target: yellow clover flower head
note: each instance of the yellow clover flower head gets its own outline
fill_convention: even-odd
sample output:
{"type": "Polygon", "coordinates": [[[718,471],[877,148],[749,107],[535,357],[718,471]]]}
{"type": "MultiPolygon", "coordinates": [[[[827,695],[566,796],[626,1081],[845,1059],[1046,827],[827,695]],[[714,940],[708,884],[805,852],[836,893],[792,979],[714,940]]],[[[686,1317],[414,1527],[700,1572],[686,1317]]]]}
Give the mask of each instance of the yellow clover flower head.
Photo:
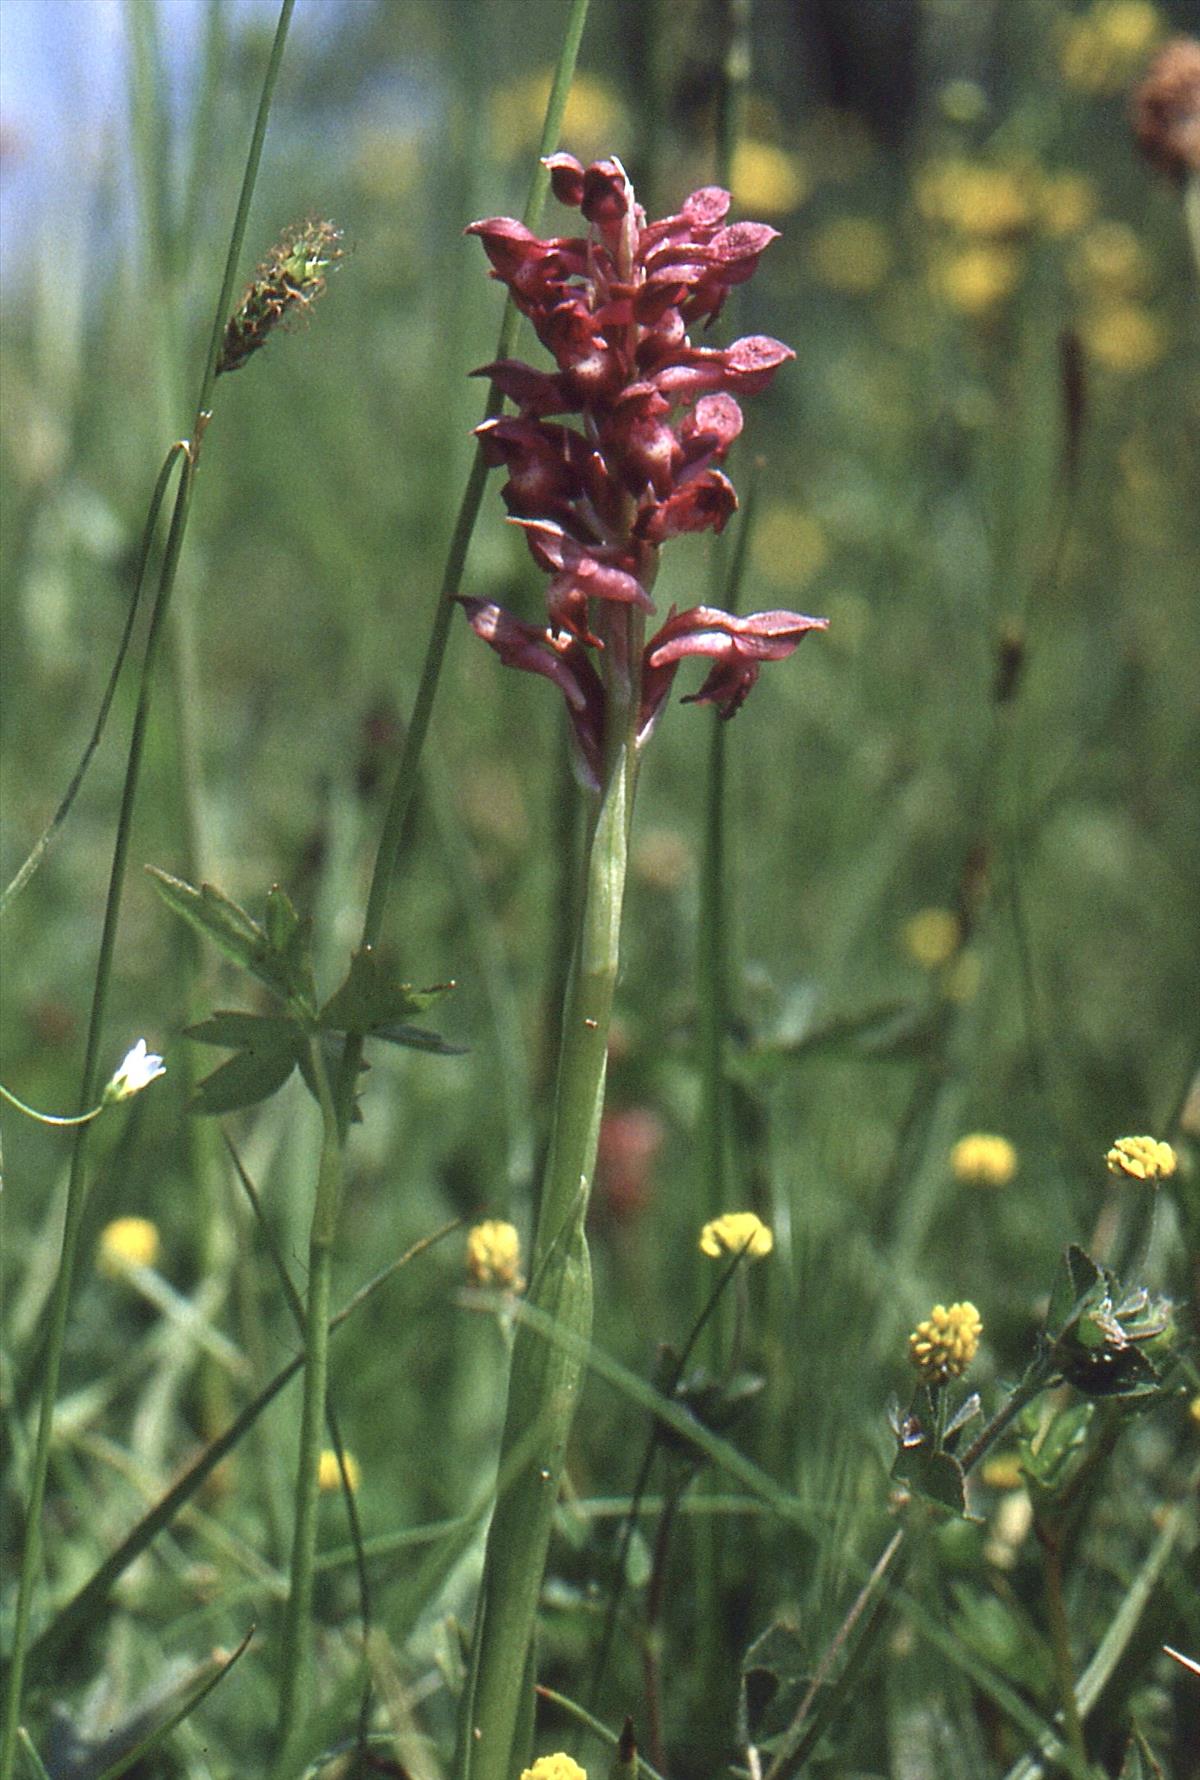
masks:
{"type": "Polygon", "coordinates": [[[725,1213],[705,1224],[701,1232],[699,1246],[702,1253],[712,1258],[744,1254],[754,1260],[767,1256],[773,1249],[773,1232],[753,1212],[725,1213]]]}
{"type": "Polygon", "coordinates": [[[992,1456],[986,1459],[980,1469],[981,1480],[990,1488],[1001,1491],[1023,1488],[1024,1483],[1020,1455],[1014,1452],[992,1456]]]}
{"type": "Polygon", "coordinates": [[[928,907],[917,912],[905,921],[901,930],[901,938],[904,949],[915,962],[927,970],[935,970],[948,963],[958,951],[963,939],[962,925],[959,916],[952,909],[941,907],[928,907]]]}
{"type": "Polygon", "coordinates": [[[931,273],[933,288],[952,307],[970,316],[981,316],[1006,300],[1017,286],[1021,272],[1020,256],[1014,248],[1004,243],[982,241],[935,260],[931,273]]]}
{"type": "MultiPolygon", "coordinates": [[[[332,1449],[325,1449],[320,1452],[317,1470],[318,1488],[323,1494],[340,1490],[342,1483],[342,1475],[336,1451],[332,1449]]],[[[361,1468],[355,1456],[346,1448],[344,1455],[346,1477],[351,1493],[357,1493],[361,1480],[361,1468]]]]}
{"type": "Polygon", "coordinates": [[[109,1222],[99,1236],[97,1263],[100,1272],[111,1278],[118,1278],[133,1266],[153,1267],[158,1260],[161,1246],[158,1228],[151,1220],[138,1216],[125,1216],[109,1222]]]}
{"type": "Polygon", "coordinates": [[[807,170],[800,160],[766,140],[751,136],[740,139],[734,152],[730,183],[735,203],[753,212],[778,215],[798,209],[808,195],[810,182],[807,170]]]}
{"type": "Polygon", "coordinates": [[[964,1301],[947,1306],[939,1304],[934,1306],[928,1319],[920,1323],[909,1337],[909,1351],[912,1364],[929,1384],[939,1385],[962,1375],[975,1356],[983,1326],[978,1311],[972,1303],[964,1301]]]}
{"type": "Polygon", "coordinates": [[[1119,375],[1135,375],[1149,369],[1162,358],[1168,347],[1167,331],[1152,313],[1139,305],[1131,303],[1114,303],[1101,306],[1083,320],[1080,333],[1086,353],[1103,370],[1119,375]]]}
{"type": "Polygon", "coordinates": [[[568,1755],[561,1753],[539,1757],[532,1766],[522,1771],[521,1780],[587,1780],[586,1771],[568,1755]]]}
{"type": "Polygon", "coordinates": [[[1109,1173],[1153,1184],[1174,1174],[1177,1166],[1177,1156],[1170,1144],[1147,1136],[1133,1136],[1118,1139],[1105,1157],[1109,1173]]]}
{"type": "Polygon", "coordinates": [[[964,1184],[996,1188],[1006,1186],[1012,1179],[1017,1169],[1017,1153],[1013,1144],[1003,1136],[985,1133],[972,1133],[958,1140],[950,1151],[950,1166],[954,1177],[964,1184]]]}
{"type": "Polygon", "coordinates": [[[525,1283],[520,1273],[520,1238],[515,1226],[506,1221],[493,1219],[484,1221],[472,1227],[467,1236],[466,1263],[468,1275],[474,1284],[482,1286],[498,1286],[515,1291],[521,1291],[525,1283]]]}

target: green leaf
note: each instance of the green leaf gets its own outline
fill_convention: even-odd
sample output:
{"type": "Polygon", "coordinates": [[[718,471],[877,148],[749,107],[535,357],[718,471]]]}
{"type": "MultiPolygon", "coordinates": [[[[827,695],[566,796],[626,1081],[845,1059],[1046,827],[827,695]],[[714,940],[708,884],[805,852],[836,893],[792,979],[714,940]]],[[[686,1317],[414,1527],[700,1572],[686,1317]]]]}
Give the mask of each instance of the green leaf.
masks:
{"type": "Polygon", "coordinates": [[[254,969],[255,961],[267,945],[265,931],[239,906],[212,885],[204,884],[198,889],[152,865],[147,870],[160,895],[173,911],[216,944],[226,955],[247,968],[254,969]]]}
{"type": "Polygon", "coordinates": [[[303,1042],[303,1034],[295,1022],[282,1016],[264,1016],[237,1010],[218,1010],[206,1019],[184,1029],[184,1036],[197,1042],[234,1049],[251,1049],[260,1053],[267,1050],[280,1050],[303,1042]]]}
{"type": "Polygon", "coordinates": [[[923,1444],[911,1447],[902,1447],[893,1466],[892,1476],[929,1501],[957,1515],[966,1516],[965,1476],[961,1465],[954,1456],[944,1450],[935,1451],[923,1444]]]}
{"type": "Polygon", "coordinates": [[[165,1742],[170,1735],[202,1702],[226,1676],[246,1650],[254,1634],[252,1626],[231,1654],[215,1653],[198,1666],[196,1674],[202,1678],[200,1685],[194,1687],[182,1704],[103,1770],[97,1780],[119,1780],[165,1742]]]}
{"type": "Polygon", "coordinates": [[[1035,1450],[1031,1442],[1024,1442],[1021,1459],[1022,1469],[1031,1483],[1041,1491],[1056,1492],[1069,1482],[1078,1466],[1094,1414],[1094,1404],[1084,1401],[1071,1403],[1058,1411],[1040,1433],[1035,1450]]]}
{"type": "Polygon", "coordinates": [[[265,905],[265,930],[272,949],[278,953],[285,954],[302,930],[301,918],[284,890],[277,884],[272,886],[268,892],[265,905]]]}
{"type": "Polygon", "coordinates": [[[394,1025],[372,1029],[370,1037],[400,1046],[417,1049],[444,1056],[460,1056],[469,1054],[469,1047],[457,1045],[428,1030],[406,1025],[394,1025]]]}
{"type": "Polygon", "coordinates": [[[302,1053],[303,1042],[296,1033],[299,1042],[292,1047],[260,1050],[242,1049],[198,1084],[192,1103],[193,1110],[204,1115],[220,1114],[242,1109],[266,1099],[286,1082],[302,1053]]]}
{"type": "Polygon", "coordinates": [[[353,954],[348,977],[320,1011],[318,1023],[322,1029],[361,1036],[377,1034],[381,1029],[406,1025],[412,1015],[423,1011],[456,985],[450,983],[416,991],[397,977],[389,960],[368,946],[353,954]]]}
{"type": "Polygon", "coordinates": [[[311,967],[308,923],[302,922],[285,894],[276,885],[267,895],[267,926],[262,926],[214,885],[204,884],[197,888],[154,867],[146,867],[161,896],[174,911],[278,995],[311,1011],[316,999],[311,967]]]}
{"type": "Polygon", "coordinates": [[[280,886],[273,885],[267,895],[265,907],[265,928],[272,950],[278,958],[293,996],[309,1009],[316,1007],[316,988],[311,959],[311,921],[300,917],[290,899],[280,886]]]}
{"type": "Polygon", "coordinates": [[[783,1735],[811,1685],[812,1657],[796,1623],[782,1618],[769,1625],[749,1646],[742,1661],[739,1712],[739,1740],[753,1743],[769,1752],[774,1742],[783,1735]]]}
{"type": "Polygon", "coordinates": [[[1076,1245],[1072,1244],[1066,1250],[1052,1290],[1046,1321],[1046,1333],[1052,1339],[1062,1332],[1068,1324],[1080,1311],[1084,1300],[1093,1292],[1103,1296],[1106,1288],[1105,1273],[1076,1245]]]}

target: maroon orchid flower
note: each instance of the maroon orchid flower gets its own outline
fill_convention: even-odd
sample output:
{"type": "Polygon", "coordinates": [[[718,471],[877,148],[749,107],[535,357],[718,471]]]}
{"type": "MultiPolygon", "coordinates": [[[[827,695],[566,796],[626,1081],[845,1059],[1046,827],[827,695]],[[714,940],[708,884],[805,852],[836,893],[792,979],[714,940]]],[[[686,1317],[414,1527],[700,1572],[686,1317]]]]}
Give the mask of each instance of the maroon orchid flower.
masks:
{"type": "Polygon", "coordinates": [[[599,786],[610,701],[618,696],[641,744],[656,723],[681,660],[699,654],[712,663],[700,690],[684,702],[712,703],[726,719],[741,707],[765,661],[788,657],[805,634],[827,622],[780,610],[740,618],[702,605],[671,615],[647,645],[642,642],[661,543],[678,533],[722,529],[738,505],[735,490],[718,467],[743,425],[738,398],[761,393],[793,352],[777,340],[755,334],[721,348],[693,346],[687,328],[716,318],[730,289],[750,278],[777,232],[764,224],[726,221],[731,196],[716,186],[693,192],[678,214],[649,224],[617,159],[584,166],[569,154],[555,154],[547,162],[558,201],[582,212],[586,235],[543,239],[510,217],[473,223],[497,279],[505,284],[555,362],[552,373],[509,359],[480,369],[517,407],[517,415],[488,421],[477,431],[487,463],[508,471],[502,498],[548,582],[546,628],[525,624],[486,601],[463,599],[472,626],[506,663],[553,680],[566,700],[582,775],[599,786]],[[578,415],[579,429],[550,417],[578,415]]]}
{"type": "Polygon", "coordinates": [[[692,654],[710,658],[714,663],[699,691],[682,700],[686,703],[714,703],[723,718],[733,717],[756,682],[763,661],[786,659],[809,631],[826,629],[829,620],[809,618],[787,610],[768,611],[741,618],[718,609],[700,606],[678,614],[672,611],[666,623],[645,648],[640,733],[654,723],[681,660],[692,654]]]}

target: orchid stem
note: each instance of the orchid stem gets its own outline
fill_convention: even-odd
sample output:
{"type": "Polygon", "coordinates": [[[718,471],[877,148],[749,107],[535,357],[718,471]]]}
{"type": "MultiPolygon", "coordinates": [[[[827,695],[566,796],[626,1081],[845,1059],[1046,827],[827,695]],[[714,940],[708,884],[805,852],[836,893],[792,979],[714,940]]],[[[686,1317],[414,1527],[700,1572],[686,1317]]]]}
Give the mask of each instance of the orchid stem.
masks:
{"type": "MultiPolygon", "coordinates": [[[[522,1322],[515,1340],[499,1472],[506,1477],[516,1451],[524,1456],[498,1500],[489,1534],[475,1632],[475,1677],[459,1739],[457,1780],[509,1780],[524,1764],[528,1701],[524,1698],[555,1503],[584,1369],[583,1355],[549,1343],[522,1322]]],[[[589,842],[584,896],[563,1017],[553,1124],[534,1245],[529,1300],[586,1345],[591,1331],[591,1274],[584,1227],[604,1094],[608,1035],[615,987],[635,771],[626,714],[614,700],[610,709],[608,770],[589,842]]]]}

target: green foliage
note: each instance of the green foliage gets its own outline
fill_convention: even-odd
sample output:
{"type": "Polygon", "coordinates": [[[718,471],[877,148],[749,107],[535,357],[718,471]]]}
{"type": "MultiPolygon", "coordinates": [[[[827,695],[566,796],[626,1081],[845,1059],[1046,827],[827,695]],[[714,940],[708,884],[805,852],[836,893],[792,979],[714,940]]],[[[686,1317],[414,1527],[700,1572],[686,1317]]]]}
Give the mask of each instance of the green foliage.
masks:
{"type": "MultiPolygon", "coordinates": [[[[597,1780],[630,1712],[639,1756],[686,1780],[786,1757],[806,1777],[1066,1772],[1041,1535],[1056,1541],[1088,1760],[1133,1779],[1188,1772],[1196,1680],[1161,1651],[1200,1652],[1195,1572],[1197,1163],[1194,886],[1200,875],[1194,680],[1199,644],[1194,283],[1179,192],[1136,161],[1124,128],[1133,69],[1095,50],[1110,8],[988,3],[947,9],[911,66],[917,105],[906,125],[896,58],[879,72],[885,128],[828,105],[815,50],[784,9],[752,9],[744,158],[733,212],[781,228],[752,292],[736,293],[712,338],[768,331],[798,351],[748,429],[735,481],[761,459],[741,574],[741,609],[798,606],[832,620],[726,727],[725,1071],[732,1088],[720,1209],[755,1208],[776,1230],[776,1249],[719,1308],[679,1392],[666,1387],[708,1289],[695,1249],[710,1194],[695,966],[709,712],[671,706],[642,765],[608,1076],[610,1113],[592,1204],[596,1360],[570,1447],[542,1605],[537,1750],[571,1749],[597,1780]],[[969,1296],[981,1309],[983,1344],[961,1391],[913,1393],[904,1337],[933,1303],[969,1296]],[[1180,1169],[1155,1191],[1105,1176],[1107,1146],[1134,1130],[1172,1141],[1180,1169]],[[1018,1158],[1008,1185],[962,1181],[949,1156],[970,1131],[1005,1134],[1018,1158]],[[589,1702],[594,1657],[619,1567],[630,1573],[609,1665],[589,1702]],[[979,1431],[1022,1389],[1043,1385],[1007,1433],[968,1464],[979,1431]],[[621,1539],[641,1454],[663,1426],[631,1539],[621,1539]],[[913,919],[934,913],[946,949],[914,943],[913,919]],[[868,1582],[898,1528],[904,1555],[868,1582]],[[602,1736],[557,1701],[586,1701],[602,1736]]],[[[163,1780],[264,1772],[270,1761],[299,1411],[295,1329],[270,1250],[303,1286],[322,1131],[311,1101],[363,1040],[336,1251],[334,1304],[449,1220],[505,1214],[528,1236],[550,1104],[578,825],[550,691],[486,657],[457,615],[379,945],[361,950],[361,912],[483,398],[464,374],[493,353],[500,300],[462,226],[520,206],[562,7],[501,3],[471,13],[379,0],[294,34],[234,297],[269,242],[315,206],[343,229],[347,256],[319,307],[216,386],[176,594],[182,652],[160,663],[130,858],[170,868],[129,872],[101,1056],[118,1058],[139,1033],[168,1060],[165,1080],[95,1124],[55,1426],[26,1715],[25,1771],[57,1774],[56,1725],[80,1740],[259,1626],[237,1668],[148,1757],[163,1780]],[[102,1226],[129,1215],[159,1227],[158,1298],[91,1265],[102,1226]],[[262,1214],[251,1213],[210,1117],[225,1121],[262,1214]],[[453,975],[455,1045],[424,1023],[453,975]]],[[[66,151],[42,233],[11,236],[0,337],[0,734],[6,882],[44,832],[84,754],[122,638],[148,499],[167,445],[184,435],[267,46],[247,9],[216,6],[147,120],[163,228],[100,226],[133,210],[122,156],[66,151]]],[[[365,1663],[372,1756],[423,1779],[447,1772],[494,1478],[514,1313],[469,1290],[448,1244],[366,1301],[331,1339],[329,1398],[360,1467],[364,1592],[341,1500],[319,1498],[313,1622],[319,1659],[303,1753],[352,1770],[365,1663]]],[[[135,689],[127,664],[77,798],[4,918],[4,1081],[33,1105],[72,1110],[135,689]]],[[[594,2],[568,147],[623,156],[658,210],[715,177],[710,29],[691,12],[594,2]]],[[[5,1649],[60,1219],[65,1138],[4,1114],[5,1649]]],[[[458,589],[535,615],[538,582],[492,481],[458,589]]],[[[653,596],[660,608],[719,599],[727,565],[705,540],[679,539],[653,596]]],[[[1186,8],[1161,5],[1161,35],[1190,26],[1186,8]]],[[[165,34],[169,7],[128,8],[165,34]]]]}
{"type": "Polygon", "coordinates": [[[319,1042],[332,1069],[338,1054],[329,1041],[334,1035],[378,1038],[394,1045],[444,1055],[463,1055],[464,1050],[407,1021],[432,1005],[455,986],[451,983],[419,991],[400,981],[388,960],[369,947],[354,953],[346,980],[318,1010],[312,959],[311,922],[302,920],[288,896],[276,884],[266,893],[264,923],[259,924],[220,890],[206,883],[198,889],[155,868],[147,869],[167,905],[289,1005],[289,1015],[276,1017],[223,1010],[185,1029],[184,1035],[200,1043],[234,1050],[236,1054],[198,1084],[192,1105],[197,1112],[214,1116],[244,1109],[276,1094],[297,1067],[315,1100],[320,1098],[309,1045],[319,1042]]]}

